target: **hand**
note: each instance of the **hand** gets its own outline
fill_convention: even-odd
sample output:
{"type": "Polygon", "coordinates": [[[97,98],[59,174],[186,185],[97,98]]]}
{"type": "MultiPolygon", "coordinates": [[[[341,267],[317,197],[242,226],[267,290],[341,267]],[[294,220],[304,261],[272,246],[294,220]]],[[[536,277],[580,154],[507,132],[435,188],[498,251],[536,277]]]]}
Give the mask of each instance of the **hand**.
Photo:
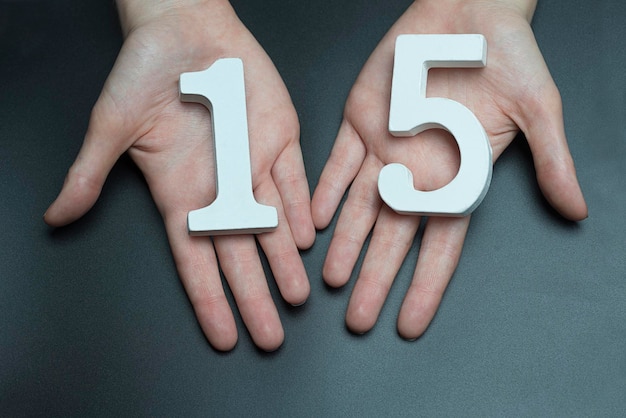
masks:
{"type": "MultiPolygon", "coordinates": [[[[425,0],[414,2],[384,37],[363,68],[350,93],[336,141],[312,200],[313,219],[317,228],[326,228],[347,188],[352,185],[335,230],[323,269],[324,280],[331,286],[342,286],[348,281],[368,233],[373,229],[371,240],[346,313],[346,324],[355,333],[364,333],[373,327],[394,279],[412,243],[420,224],[420,217],[398,215],[381,202],[377,189],[377,177],[381,168],[388,163],[401,162],[413,171],[415,187],[420,190],[432,190],[442,187],[453,179],[459,167],[458,148],[450,135],[440,130],[427,131],[413,138],[393,138],[388,131],[389,103],[395,39],[399,34],[438,33],[483,33],[488,41],[488,63],[485,69],[432,69],[429,74],[427,96],[446,97],[464,104],[479,118],[489,136],[495,161],[512,141],[520,128],[525,134],[531,149],[540,186],[548,201],[568,220],[581,220],[587,216],[587,208],[577,181],[574,166],[565,139],[560,96],[537,46],[529,24],[534,8],[533,1],[490,1],[425,0]]],[[[469,223],[469,217],[461,218],[429,217],[425,231],[412,283],[406,295],[398,317],[398,331],[405,339],[415,339],[425,331],[434,315],[458,262],[469,223]]]]}
{"type": "Polygon", "coordinates": [[[284,335],[275,305],[272,301],[253,236],[192,237],[188,235],[186,219],[188,211],[206,206],[215,198],[214,158],[212,147],[210,114],[202,105],[179,102],[178,77],[183,72],[203,70],[221,57],[239,57],[244,61],[253,184],[256,201],[278,208],[279,226],[275,231],[256,237],[268,259],[283,298],[292,305],[304,304],[311,289],[298,250],[312,245],[315,235],[310,210],[310,199],[299,142],[299,123],[289,95],[271,60],[239,20],[227,0],[162,2],[158,6],[140,1],[118,2],[125,42],[92,113],[84,143],[59,195],[45,215],[45,221],[54,226],[65,225],[79,218],[95,203],[107,175],[119,156],[127,151],[144,174],[155,202],[163,218],[178,272],[203,330],[211,344],[218,350],[230,350],[237,342],[237,332],[234,318],[224,293],[218,268],[218,259],[249,332],[257,346],[265,350],[273,350],[281,345],[284,335]]]}

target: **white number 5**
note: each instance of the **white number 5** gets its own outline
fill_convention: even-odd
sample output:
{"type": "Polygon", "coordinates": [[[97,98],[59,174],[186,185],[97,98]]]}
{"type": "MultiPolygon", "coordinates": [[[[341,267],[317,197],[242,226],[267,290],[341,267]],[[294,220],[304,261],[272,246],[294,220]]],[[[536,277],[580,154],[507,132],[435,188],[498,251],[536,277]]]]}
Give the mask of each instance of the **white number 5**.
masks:
{"type": "Polygon", "coordinates": [[[406,214],[461,216],[469,215],[481,202],[488,190],[492,174],[492,153],[487,134],[475,115],[467,108],[458,102],[444,98],[425,98],[428,68],[459,67],[484,67],[486,63],[486,39],[481,35],[402,35],[397,38],[393,74],[389,122],[389,132],[395,136],[413,136],[428,129],[441,128],[449,131],[458,143],[461,161],[458,173],[450,183],[439,189],[428,192],[415,190],[413,186],[413,175],[407,167],[398,163],[386,165],[379,174],[378,187],[382,199],[396,212],[406,214]]]}

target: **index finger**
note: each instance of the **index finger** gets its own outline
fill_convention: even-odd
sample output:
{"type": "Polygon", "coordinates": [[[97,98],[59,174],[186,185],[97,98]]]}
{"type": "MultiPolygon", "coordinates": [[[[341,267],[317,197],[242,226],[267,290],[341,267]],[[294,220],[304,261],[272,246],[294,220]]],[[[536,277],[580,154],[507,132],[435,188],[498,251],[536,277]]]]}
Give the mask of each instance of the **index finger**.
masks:
{"type": "Polygon", "coordinates": [[[324,168],[312,198],[312,211],[313,221],[317,229],[322,229],[327,227],[337,209],[342,198],[350,184],[357,175],[366,155],[366,149],[359,135],[348,121],[344,119],[341,125],[329,158],[324,168]]]}

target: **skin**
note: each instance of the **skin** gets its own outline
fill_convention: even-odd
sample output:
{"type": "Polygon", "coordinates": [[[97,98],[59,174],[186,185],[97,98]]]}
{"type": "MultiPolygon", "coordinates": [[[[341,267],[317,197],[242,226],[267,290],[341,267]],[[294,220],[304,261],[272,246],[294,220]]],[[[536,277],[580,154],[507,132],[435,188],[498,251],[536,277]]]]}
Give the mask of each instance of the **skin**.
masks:
{"type": "Polygon", "coordinates": [[[114,66],[94,107],[83,145],[66,178],[60,194],[43,217],[48,224],[58,227],[76,220],[89,210],[97,199],[107,175],[120,155],[127,152],[144,174],[155,202],[162,216],[179,275],[201,326],[210,343],[218,350],[231,350],[237,342],[237,332],[233,314],[225,296],[219,271],[221,267],[250,335],[259,348],[269,351],[277,349],[284,341],[284,332],[263,271],[254,236],[190,237],[187,232],[186,218],[188,211],[206,206],[215,198],[214,159],[212,147],[210,115],[202,105],[179,102],[178,77],[183,72],[204,70],[220,57],[239,57],[244,61],[253,185],[256,201],[278,208],[279,226],[274,232],[259,235],[257,239],[266,255],[283,298],[292,305],[304,304],[311,290],[298,249],[310,248],[316,236],[310,209],[310,197],[299,142],[299,122],[289,95],[271,60],[237,17],[227,1],[163,1],[155,5],[152,1],[129,0],[117,2],[125,41],[114,66]]]}
{"type": "MultiPolygon", "coordinates": [[[[270,351],[280,347],[285,335],[269,292],[253,236],[191,237],[186,232],[186,212],[208,205],[215,197],[215,186],[210,118],[203,106],[179,102],[177,84],[180,73],[204,69],[221,57],[240,57],[244,60],[254,193],[259,202],[278,207],[279,229],[256,237],[268,259],[283,298],[294,306],[303,303],[309,295],[309,282],[297,250],[312,246],[316,228],[326,228],[347,188],[352,184],[324,265],[323,277],[330,286],[342,286],[348,279],[368,233],[373,229],[372,240],[345,316],[348,327],[356,332],[366,332],[374,325],[388,291],[419,226],[420,218],[396,215],[381,203],[375,186],[379,168],[389,162],[403,162],[414,171],[416,188],[432,190],[449,183],[458,168],[458,151],[452,138],[441,131],[428,131],[411,140],[398,141],[386,132],[394,39],[399,33],[483,33],[489,41],[489,66],[482,70],[431,70],[427,95],[449,97],[466,105],[480,118],[489,135],[496,160],[521,128],[530,144],[540,185],[547,199],[566,219],[579,220],[588,216],[564,135],[560,98],[528,26],[536,4],[531,1],[480,1],[436,0],[416,1],[390,30],[364,67],[349,96],[337,140],[311,204],[299,144],[299,123],[289,95],[273,64],[225,0],[164,0],[157,4],[146,0],[121,0],[117,2],[126,42],[94,108],[84,142],[60,193],[43,218],[50,226],[63,226],[79,218],[92,207],[113,164],[126,151],[143,172],[164,222],[179,275],[209,342],[218,350],[231,350],[238,340],[233,314],[226,300],[219,273],[221,267],[250,335],[259,348],[270,351]]],[[[397,320],[399,333],[410,340],[421,335],[431,321],[459,259],[469,219],[429,218],[413,280],[397,320]]]]}
{"type": "MultiPolygon", "coordinates": [[[[533,156],[538,181],[545,198],[566,219],[577,221],[587,217],[587,209],[576,175],[564,132],[561,98],[538,48],[529,24],[537,3],[533,1],[499,1],[419,0],[414,2],[383,38],[364,66],[348,97],[337,138],[312,200],[313,221],[319,230],[328,226],[346,190],[350,190],[338,220],[323,269],[324,280],[332,287],[341,287],[348,281],[368,234],[372,232],[371,241],[347,308],[346,324],[354,333],[365,333],[374,326],[391,286],[420,226],[421,217],[398,215],[381,202],[377,189],[377,177],[381,168],[388,163],[401,162],[412,170],[416,189],[427,191],[442,187],[453,179],[459,167],[458,148],[450,135],[440,130],[430,130],[411,138],[396,139],[388,133],[389,104],[395,39],[399,34],[440,33],[482,33],[488,40],[488,66],[483,69],[433,69],[429,72],[427,97],[446,97],[464,104],[479,118],[489,137],[495,162],[520,130],[525,134],[533,156]]],[[[434,316],[446,288],[458,264],[470,220],[470,216],[462,218],[429,217],[426,225],[412,282],[401,307],[397,325],[399,334],[406,339],[416,339],[424,333],[434,316]]]]}

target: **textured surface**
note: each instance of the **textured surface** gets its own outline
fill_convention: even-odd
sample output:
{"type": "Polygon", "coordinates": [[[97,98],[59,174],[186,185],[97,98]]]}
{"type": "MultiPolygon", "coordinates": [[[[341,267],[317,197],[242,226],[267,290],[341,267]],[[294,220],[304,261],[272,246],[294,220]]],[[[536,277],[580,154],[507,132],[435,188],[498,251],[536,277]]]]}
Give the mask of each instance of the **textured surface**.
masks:
{"type": "MultiPolygon", "coordinates": [[[[40,218],[55,196],[81,143],[92,107],[122,42],[113,1],[0,2],[0,406],[0,416],[102,416],[129,415],[158,416],[257,415],[261,416],[388,415],[570,416],[624,415],[626,411],[626,185],[626,49],[626,3],[619,1],[540,1],[534,23],[537,39],[563,97],[566,129],[591,217],[578,225],[563,221],[545,203],[536,184],[529,150],[521,138],[497,161],[489,194],[475,213],[459,267],[429,331],[417,342],[404,342],[395,331],[396,316],[411,275],[419,239],[402,269],[374,330],[363,336],[352,335],[344,327],[344,313],[354,278],[344,290],[329,290],[321,280],[321,267],[334,225],[319,233],[315,246],[303,254],[313,291],[306,305],[295,309],[281,302],[272,283],[287,338],[282,348],[271,355],[256,350],[240,322],[241,337],[234,352],[219,355],[206,342],[176,273],[160,218],[138,169],[124,156],[115,167],[95,208],[76,224],[51,231],[40,218]]],[[[276,63],[291,93],[302,123],[302,145],[311,186],[315,186],[333,142],[348,90],[373,47],[410,2],[357,0],[302,2],[237,0],[233,6],[276,63]]]]}

